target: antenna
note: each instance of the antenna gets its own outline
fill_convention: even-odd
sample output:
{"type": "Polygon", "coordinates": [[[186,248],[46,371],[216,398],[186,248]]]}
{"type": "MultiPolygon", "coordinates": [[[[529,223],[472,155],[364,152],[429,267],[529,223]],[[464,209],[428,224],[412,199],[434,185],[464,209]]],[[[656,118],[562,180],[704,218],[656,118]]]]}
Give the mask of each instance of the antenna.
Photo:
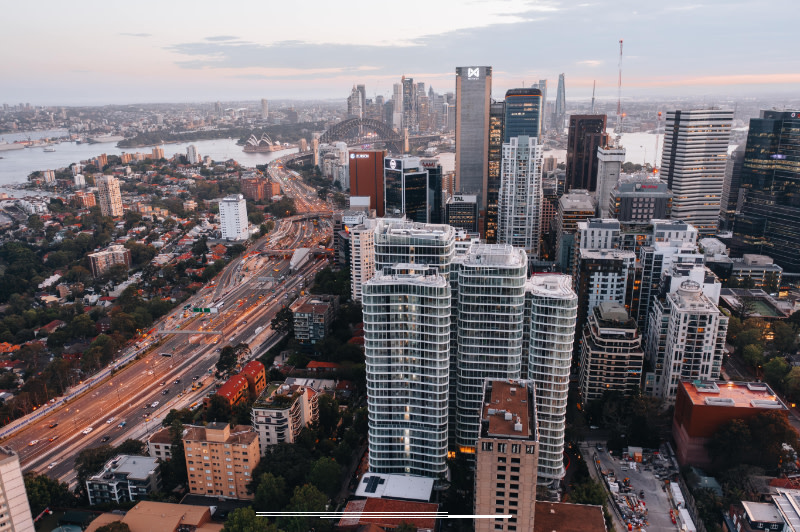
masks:
{"type": "Polygon", "coordinates": [[[617,131],[615,132],[617,136],[620,136],[622,132],[622,119],[623,117],[621,107],[621,98],[622,76],[622,68],[623,46],[623,41],[621,38],[619,41],[619,53],[618,76],[618,94],[617,117],[617,131]]]}
{"type": "Polygon", "coordinates": [[[591,114],[594,114],[595,110],[595,94],[596,84],[596,80],[593,80],[593,88],[591,106],[591,114]]]}

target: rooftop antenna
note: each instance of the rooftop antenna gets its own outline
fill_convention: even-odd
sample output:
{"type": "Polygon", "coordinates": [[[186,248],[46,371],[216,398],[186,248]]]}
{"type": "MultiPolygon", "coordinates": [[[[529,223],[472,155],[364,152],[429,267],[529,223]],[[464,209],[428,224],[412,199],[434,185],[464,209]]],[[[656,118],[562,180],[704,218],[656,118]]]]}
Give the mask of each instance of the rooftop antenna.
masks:
{"type": "Polygon", "coordinates": [[[595,110],[595,98],[596,80],[593,80],[593,88],[591,104],[591,114],[594,114],[595,110]]]}
{"type": "Polygon", "coordinates": [[[622,132],[622,120],[623,116],[621,108],[621,98],[622,76],[622,68],[623,46],[623,41],[621,38],[619,41],[619,52],[618,75],[618,94],[617,117],[617,125],[615,133],[617,137],[620,137],[622,132]]]}

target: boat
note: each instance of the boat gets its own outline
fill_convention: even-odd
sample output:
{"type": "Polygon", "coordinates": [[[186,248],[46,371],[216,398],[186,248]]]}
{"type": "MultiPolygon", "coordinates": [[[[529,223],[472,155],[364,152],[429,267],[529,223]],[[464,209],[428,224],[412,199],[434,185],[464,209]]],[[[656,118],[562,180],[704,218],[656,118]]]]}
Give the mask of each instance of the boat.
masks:
{"type": "Polygon", "coordinates": [[[56,150],[54,147],[50,146],[46,146],[43,151],[46,152],[55,152],[56,150]]]}
{"type": "Polygon", "coordinates": [[[0,142],[0,151],[8,151],[13,150],[24,149],[26,145],[23,143],[16,143],[0,142]]]}

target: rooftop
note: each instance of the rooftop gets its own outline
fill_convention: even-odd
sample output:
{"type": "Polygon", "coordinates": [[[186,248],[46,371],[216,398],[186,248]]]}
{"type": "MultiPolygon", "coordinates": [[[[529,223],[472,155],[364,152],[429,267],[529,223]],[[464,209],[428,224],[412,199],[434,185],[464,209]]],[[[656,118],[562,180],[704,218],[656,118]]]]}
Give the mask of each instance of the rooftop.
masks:
{"type": "Polygon", "coordinates": [[[526,264],[526,256],[524,251],[509,244],[473,244],[470,247],[463,262],[468,265],[480,265],[499,266],[518,267],[526,264]]]}
{"type": "Polygon", "coordinates": [[[365,473],[358,485],[355,493],[355,497],[372,497],[422,501],[426,502],[430,500],[433,488],[434,479],[425,477],[395,474],[365,473]]]}
{"type": "Polygon", "coordinates": [[[603,320],[619,322],[627,322],[629,318],[628,312],[623,305],[616,301],[602,301],[597,306],[597,315],[603,320]]]}
{"type": "Polygon", "coordinates": [[[337,526],[354,528],[360,525],[373,524],[384,527],[397,528],[402,522],[406,522],[418,529],[434,529],[436,525],[436,519],[433,515],[429,517],[384,517],[379,514],[405,512],[418,514],[438,511],[438,505],[431,503],[391,500],[392,499],[369,498],[350,501],[345,508],[345,512],[356,514],[351,516],[342,517],[337,526]]]}
{"type": "Polygon", "coordinates": [[[240,374],[250,375],[254,377],[258,376],[261,373],[265,372],[265,366],[261,362],[256,360],[252,360],[245,365],[241,370],[240,374]]]}
{"type": "Polygon", "coordinates": [[[595,207],[593,199],[587,190],[577,190],[577,189],[565,194],[559,199],[559,210],[580,211],[594,211],[595,207]]]}
{"type": "Polygon", "coordinates": [[[141,501],[124,515],[107,513],[99,515],[89,526],[86,532],[92,532],[103,526],[116,521],[120,521],[128,525],[131,532],[149,532],[155,530],[172,532],[178,530],[181,526],[190,527],[197,532],[215,532],[222,529],[223,524],[210,523],[210,509],[206,506],[196,506],[147,501],[141,501]]]}
{"type": "Polygon", "coordinates": [[[773,495],[773,500],[785,522],[789,525],[790,530],[800,530],[800,490],[777,488],[778,495],[773,495]]]}
{"type": "Polygon", "coordinates": [[[694,406],[731,406],[739,408],[775,409],[786,410],[786,406],[777,397],[767,384],[758,382],[754,383],[738,382],[719,383],[703,381],[683,381],[679,384],[686,392],[694,406]]]}
{"type": "Polygon", "coordinates": [[[144,480],[158,468],[158,459],[150,457],[126,455],[118,455],[110,460],[104,465],[102,470],[90,478],[90,480],[101,480],[107,474],[126,474],[129,479],[144,480]]]}
{"type": "Polygon", "coordinates": [[[535,506],[534,532],[607,532],[602,506],[536,501],[535,506]]]}
{"type": "Polygon", "coordinates": [[[170,427],[166,427],[159,430],[152,435],[148,440],[149,443],[162,444],[172,444],[172,439],[170,435],[170,427]]]}
{"type": "Polygon", "coordinates": [[[775,504],[767,503],[760,503],[745,501],[740,501],[748,517],[751,522],[783,523],[783,520],[779,511],[775,504]]]}
{"type": "Polygon", "coordinates": [[[635,260],[637,255],[633,251],[617,249],[580,249],[579,251],[581,259],[624,259],[635,260]]]}
{"type": "Polygon", "coordinates": [[[574,298],[575,294],[572,288],[572,276],[561,274],[541,273],[532,275],[526,283],[526,291],[529,291],[535,295],[552,298],[559,298],[561,299],[574,298]]]}
{"type": "MultiPolygon", "coordinates": [[[[231,444],[249,444],[257,440],[258,436],[253,430],[251,426],[243,425],[237,425],[230,429],[230,434],[224,443],[231,444]]],[[[214,430],[223,430],[228,425],[225,423],[208,423],[207,427],[197,426],[188,426],[183,436],[183,441],[210,441],[207,437],[207,429],[214,430]]]]}
{"type": "Polygon", "coordinates": [[[532,382],[523,380],[502,380],[486,379],[484,387],[484,405],[482,413],[482,437],[495,437],[533,440],[537,439],[532,382]]]}

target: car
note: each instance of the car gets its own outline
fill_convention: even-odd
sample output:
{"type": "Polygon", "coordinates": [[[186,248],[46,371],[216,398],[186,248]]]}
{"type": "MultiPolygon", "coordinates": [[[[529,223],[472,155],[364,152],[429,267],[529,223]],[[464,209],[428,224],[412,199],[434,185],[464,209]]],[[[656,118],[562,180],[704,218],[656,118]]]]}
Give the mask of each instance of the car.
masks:
{"type": "Polygon", "coordinates": [[[113,417],[108,418],[106,422],[108,424],[110,424],[114,422],[116,418],[112,416],[113,417]]]}
{"type": "Polygon", "coordinates": [[[199,378],[200,377],[196,375],[192,377],[193,382],[194,381],[197,381],[199,378]]]}
{"type": "Polygon", "coordinates": [[[118,426],[119,428],[123,428],[125,427],[127,423],[126,421],[122,421],[118,426]]]}
{"type": "Polygon", "coordinates": [[[142,405],[142,408],[146,410],[147,409],[149,408],[149,404],[146,404],[146,403],[142,405]]]}
{"type": "Polygon", "coordinates": [[[160,404],[159,401],[154,401],[151,405],[150,404],[151,408],[155,408],[160,404]]]}
{"type": "Polygon", "coordinates": [[[37,439],[33,439],[35,440],[30,441],[29,446],[33,446],[39,443],[39,440],[37,439]]]}
{"type": "Polygon", "coordinates": [[[47,467],[48,469],[52,469],[57,466],[59,462],[56,462],[58,461],[50,463],[47,467]]]}
{"type": "Polygon", "coordinates": [[[145,418],[149,418],[150,414],[150,412],[145,412],[142,417],[145,418]]]}
{"type": "Polygon", "coordinates": [[[54,435],[47,440],[50,442],[56,441],[55,440],[59,437],[58,435],[54,435]]]}
{"type": "Polygon", "coordinates": [[[169,393],[169,389],[166,389],[162,391],[162,395],[167,395],[169,393]]]}
{"type": "Polygon", "coordinates": [[[165,386],[166,382],[167,381],[162,381],[160,384],[160,386],[165,386]]]}
{"type": "Polygon", "coordinates": [[[53,422],[49,424],[49,428],[54,428],[58,426],[58,422],[53,422]]]}
{"type": "Polygon", "coordinates": [[[87,435],[93,431],[93,427],[89,427],[85,429],[81,432],[85,435],[87,435]]]}
{"type": "Polygon", "coordinates": [[[101,439],[101,443],[104,443],[110,440],[112,438],[109,436],[105,436],[101,439]]]}
{"type": "Polygon", "coordinates": [[[172,383],[176,384],[180,384],[181,380],[182,379],[177,379],[172,383]]]}

